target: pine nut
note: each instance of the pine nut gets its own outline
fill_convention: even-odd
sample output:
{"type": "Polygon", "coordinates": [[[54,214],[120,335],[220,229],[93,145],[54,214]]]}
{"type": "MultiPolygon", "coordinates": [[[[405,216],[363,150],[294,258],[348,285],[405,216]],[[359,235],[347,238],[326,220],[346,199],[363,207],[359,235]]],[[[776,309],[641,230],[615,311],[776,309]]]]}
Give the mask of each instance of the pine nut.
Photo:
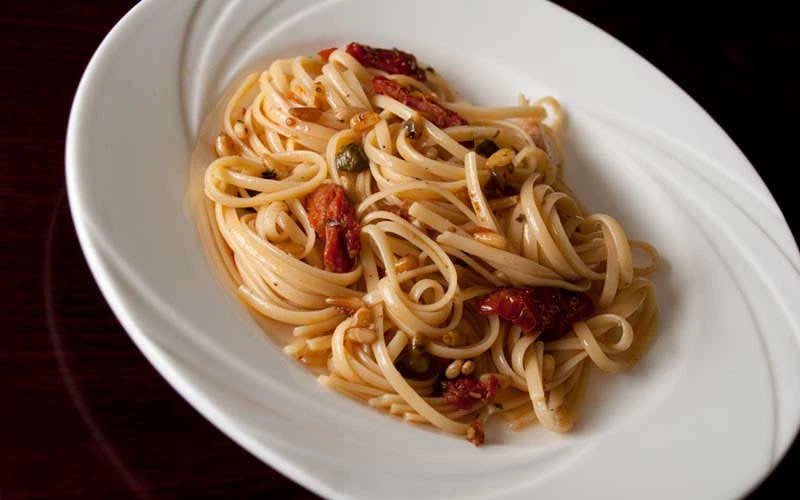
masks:
{"type": "Polygon", "coordinates": [[[418,268],[418,260],[416,256],[409,254],[398,260],[395,264],[395,268],[396,272],[400,273],[414,269],[418,268]]]}
{"type": "Polygon", "coordinates": [[[472,375],[475,371],[476,367],[475,363],[471,360],[466,360],[463,364],[461,368],[461,374],[465,375],[466,376],[472,375]]]}
{"type": "Polygon", "coordinates": [[[493,231],[487,230],[483,230],[481,231],[477,231],[473,233],[473,238],[477,241],[498,249],[505,249],[507,246],[507,242],[506,238],[502,235],[493,231]]]}
{"type": "Polygon", "coordinates": [[[364,306],[363,302],[360,298],[356,297],[329,297],[325,299],[326,304],[336,307],[340,307],[356,311],[364,306]]]}
{"type": "Polygon", "coordinates": [[[368,308],[362,307],[355,311],[354,317],[355,321],[354,325],[355,327],[364,328],[369,327],[373,322],[373,318],[372,311],[368,308]]]}
{"type": "Polygon", "coordinates": [[[220,134],[216,139],[215,143],[215,147],[218,157],[231,156],[235,154],[234,144],[230,137],[224,134],[220,134]]]}
{"type": "Polygon", "coordinates": [[[358,133],[368,129],[375,125],[380,119],[376,113],[372,111],[363,111],[365,112],[360,112],[354,115],[350,118],[350,126],[354,132],[358,133]]]}
{"type": "MultiPolygon", "coordinates": [[[[461,373],[462,366],[463,364],[463,360],[457,359],[450,363],[446,369],[445,374],[446,378],[450,379],[454,379],[458,377],[461,373]]],[[[480,397],[477,398],[480,399],[480,397]]]]}
{"type": "Polygon", "coordinates": [[[511,164],[516,153],[512,149],[506,148],[502,148],[491,155],[487,160],[485,165],[487,169],[492,170],[505,167],[511,164]]]}
{"type": "Polygon", "coordinates": [[[242,140],[246,140],[249,134],[249,132],[245,124],[239,119],[234,125],[233,129],[235,134],[238,138],[242,140]]]}
{"type": "Polygon", "coordinates": [[[352,327],[347,330],[347,336],[352,340],[358,342],[362,344],[370,344],[374,342],[377,338],[375,331],[367,328],[352,327]]]}

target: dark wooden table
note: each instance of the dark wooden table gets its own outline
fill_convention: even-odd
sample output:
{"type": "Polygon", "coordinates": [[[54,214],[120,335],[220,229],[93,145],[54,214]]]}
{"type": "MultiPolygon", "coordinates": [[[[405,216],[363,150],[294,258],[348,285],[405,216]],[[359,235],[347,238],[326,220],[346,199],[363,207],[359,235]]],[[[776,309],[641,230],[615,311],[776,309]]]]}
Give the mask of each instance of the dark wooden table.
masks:
{"type": "MultiPolygon", "coordinates": [[[[117,322],[92,279],[78,245],[65,199],[63,158],[66,125],[73,94],[86,64],[107,31],[135,2],[131,0],[21,1],[0,3],[0,111],[3,117],[0,138],[0,288],[0,499],[35,498],[222,497],[274,496],[281,498],[311,498],[315,496],[249,455],[206,421],[176,393],[146,361],[117,322]]],[[[781,205],[796,236],[800,223],[795,185],[798,101],[798,32],[788,11],[766,6],[726,7],[707,14],[670,2],[657,7],[625,6],[618,2],[569,0],[560,3],[619,38],[657,66],[691,94],[726,129],[756,167],[781,205]]],[[[752,497],[774,497],[780,487],[797,492],[791,473],[800,453],[798,444],[752,497]]]]}

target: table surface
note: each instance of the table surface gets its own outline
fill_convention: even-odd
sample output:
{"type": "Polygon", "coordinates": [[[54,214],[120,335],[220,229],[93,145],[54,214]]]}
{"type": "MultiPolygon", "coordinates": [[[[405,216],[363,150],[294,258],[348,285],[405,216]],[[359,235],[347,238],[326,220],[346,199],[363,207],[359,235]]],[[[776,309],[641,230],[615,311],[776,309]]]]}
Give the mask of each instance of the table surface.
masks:
{"type": "MultiPolygon", "coordinates": [[[[0,137],[0,227],[4,233],[0,243],[0,324],[0,498],[125,498],[278,496],[282,498],[317,498],[245,452],[198,414],[158,374],[135,347],[109,309],[88,270],[73,229],[64,189],[64,150],[66,125],[74,90],[91,55],[110,28],[135,2],[131,0],[3,1],[0,11],[0,108],[3,122],[0,137]]],[[[794,69],[798,54],[798,34],[789,12],[729,6],[706,15],[669,3],[656,7],[592,0],[558,2],[623,41],[666,73],[700,103],[732,137],[759,171],[786,215],[795,235],[800,227],[793,177],[795,166],[784,145],[797,143],[798,77],[794,69]]],[[[796,490],[789,472],[800,460],[798,443],[752,497],[773,497],[782,487],[796,490]]]]}

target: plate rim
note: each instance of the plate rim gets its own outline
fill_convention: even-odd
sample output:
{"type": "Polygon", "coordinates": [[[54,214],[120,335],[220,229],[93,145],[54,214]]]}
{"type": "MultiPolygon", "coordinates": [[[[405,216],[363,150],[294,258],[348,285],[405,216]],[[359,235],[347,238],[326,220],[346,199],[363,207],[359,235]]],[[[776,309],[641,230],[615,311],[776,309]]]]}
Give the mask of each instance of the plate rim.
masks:
{"type": "MultiPolygon", "coordinates": [[[[77,159],[79,124],[84,103],[88,100],[87,87],[103,57],[127,26],[135,24],[145,11],[167,3],[161,0],[142,0],[123,16],[108,33],[95,51],[82,76],[71,107],[68,124],[65,157],[66,180],[70,211],[81,248],[85,256],[91,272],[109,306],[137,347],[171,386],[201,414],[244,449],[299,484],[320,495],[331,498],[351,498],[349,494],[339,491],[296,466],[293,461],[250,438],[209,400],[195,390],[192,383],[174,365],[181,362],[150,340],[137,326],[132,313],[124,303],[113,274],[113,264],[106,263],[86,224],[85,208],[81,203],[78,173],[80,168],[77,159]]],[[[729,135],[697,101],[657,67],[624,43],[604,30],[557,4],[550,4],[574,20],[584,24],[586,28],[600,33],[653,70],[685,97],[689,99],[724,136],[728,143],[746,163],[761,183],[759,187],[778,209],[783,227],[791,231],[781,210],[758,171],[729,135]]],[[[785,456],[800,430],[800,418],[795,422],[793,438],[786,443],[781,443],[778,455],[766,469],[760,472],[744,494],[751,492],[769,475],[785,456]]],[[[343,3],[349,0],[324,0],[298,10],[280,23],[276,30],[316,11],[325,9],[334,3],[343,3]]],[[[792,238],[793,248],[780,248],[798,255],[797,241],[792,238]]]]}

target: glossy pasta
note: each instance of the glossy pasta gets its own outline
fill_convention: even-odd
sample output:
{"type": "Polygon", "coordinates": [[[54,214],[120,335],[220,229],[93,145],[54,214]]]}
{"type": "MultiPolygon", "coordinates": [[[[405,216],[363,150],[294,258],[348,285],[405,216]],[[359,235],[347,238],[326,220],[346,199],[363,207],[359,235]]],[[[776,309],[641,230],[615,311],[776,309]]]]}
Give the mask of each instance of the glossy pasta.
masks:
{"type": "Polygon", "coordinates": [[[240,298],[257,314],[292,326],[293,339],[283,351],[314,369],[320,383],[352,398],[413,423],[429,424],[481,444],[487,419],[504,421],[514,430],[536,422],[553,431],[566,432],[575,424],[591,366],[610,373],[624,370],[640,359],[655,330],[657,311],[650,275],[655,271],[658,255],[649,244],[629,240],[620,224],[611,216],[589,212],[564,183],[559,134],[565,118],[557,100],[548,96],[532,103],[521,97],[518,106],[486,108],[464,102],[433,69],[422,70],[408,53],[351,46],[273,62],[266,71],[247,76],[227,103],[216,149],[219,157],[204,170],[207,221],[216,241],[213,254],[236,284],[240,298]],[[508,316],[513,293],[529,308],[534,307],[531,289],[550,290],[553,297],[580,301],[587,313],[567,320],[566,328],[548,336],[508,316]],[[350,209],[357,224],[356,241],[345,241],[340,231],[350,209]],[[634,267],[634,250],[650,258],[648,266],[634,267]]]}

